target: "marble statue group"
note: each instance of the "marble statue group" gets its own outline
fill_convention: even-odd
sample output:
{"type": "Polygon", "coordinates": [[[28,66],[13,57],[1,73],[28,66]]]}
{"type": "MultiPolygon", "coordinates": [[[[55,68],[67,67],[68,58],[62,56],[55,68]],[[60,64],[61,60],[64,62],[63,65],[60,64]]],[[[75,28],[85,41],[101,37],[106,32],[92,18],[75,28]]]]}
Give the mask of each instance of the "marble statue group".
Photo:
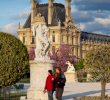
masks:
{"type": "Polygon", "coordinates": [[[50,42],[48,36],[48,29],[46,25],[44,24],[39,24],[33,27],[34,32],[33,30],[33,34],[35,37],[36,44],[35,55],[35,59],[41,59],[48,58],[48,54],[47,56],[48,52],[48,50],[50,46],[50,42]]]}

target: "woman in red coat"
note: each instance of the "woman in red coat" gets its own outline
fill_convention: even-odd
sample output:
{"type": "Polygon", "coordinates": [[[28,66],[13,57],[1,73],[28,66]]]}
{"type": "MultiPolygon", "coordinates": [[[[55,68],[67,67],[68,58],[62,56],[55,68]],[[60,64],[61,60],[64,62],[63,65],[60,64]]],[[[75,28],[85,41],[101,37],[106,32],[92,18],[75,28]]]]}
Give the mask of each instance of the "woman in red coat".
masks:
{"type": "Polygon", "coordinates": [[[43,92],[45,93],[48,92],[48,100],[53,100],[53,96],[54,86],[54,82],[55,78],[52,72],[52,70],[48,70],[48,75],[46,80],[45,87],[43,92]]]}

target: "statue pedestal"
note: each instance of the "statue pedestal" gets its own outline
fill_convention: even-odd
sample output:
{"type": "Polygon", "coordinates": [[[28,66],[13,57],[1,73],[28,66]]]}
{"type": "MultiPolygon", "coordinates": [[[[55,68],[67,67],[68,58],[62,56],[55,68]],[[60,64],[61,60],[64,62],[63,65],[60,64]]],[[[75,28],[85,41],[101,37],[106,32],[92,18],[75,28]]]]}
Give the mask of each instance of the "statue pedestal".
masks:
{"type": "Polygon", "coordinates": [[[87,82],[90,82],[92,79],[91,73],[90,75],[88,72],[87,77],[87,82]]]}
{"type": "Polygon", "coordinates": [[[52,65],[53,61],[49,60],[45,61],[39,61],[33,60],[35,61],[30,61],[30,87],[27,92],[27,100],[48,100],[47,92],[45,95],[43,92],[45,86],[46,78],[48,74],[48,70],[53,70],[53,66],[52,65]]]}
{"type": "Polygon", "coordinates": [[[66,72],[65,74],[66,78],[66,82],[69,83],[71,83],[78,82],[76,73],[74,72],[66,72]]]}

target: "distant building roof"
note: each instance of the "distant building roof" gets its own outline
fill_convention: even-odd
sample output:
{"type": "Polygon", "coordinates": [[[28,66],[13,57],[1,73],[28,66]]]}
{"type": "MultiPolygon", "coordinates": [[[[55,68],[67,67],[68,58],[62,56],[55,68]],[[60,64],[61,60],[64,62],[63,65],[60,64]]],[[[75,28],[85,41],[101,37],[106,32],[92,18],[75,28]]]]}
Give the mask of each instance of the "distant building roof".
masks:
{"type": "MultiPolygon", "coordinates": [[[[53,11],[52,22],[50,26],[57,26],[58,25],[58,21],[60,21],[62,26],[64,25],[65,17],[65,8],[63,4],[58,3],[54,3],[53,6],[53,11]]],[[[38,5],[37,6],[36,11],[37,13],[41,13],[42,17],[43,15],[45,19],[48,26],[48,4],[40,4],[38,5]]],[[[30,14],[23,27],[24,28],[30,28],[31,26],[31,14],[30,14]]]]}
{"type": "Polygon", "coordinates": [[[86,32],[81,32],[81,41],[92,40],[90,41],[95,41],[106,42],[110,42],[110,36],[108,35],[98,34],[86,32]]]}
{"type": "MultiPolygon", "coordinates": [[[[57,26],[59,21],[61,22],[61,26],[64,26],[65,19],[66,15],[65,16],[66,11],[65,10],[65,6],[63,4],[57,3],[53,3],[53,12],[52,21],[51,25],[48,25],[48,4],[42,4],[36,5],[37,7],[36,8],[36,12],[42,14],[40,15],[44,16],[46,22],[48,26],[57,26]]],[[[106,42],[110,42],[110,36],[108,35],[96,34],[94,33],[84,32],[82,30],[81,35],[81,41],[85,40],[98,41],[102,42],[101,41],[103,42],[106,41],[106,42]]],[[[23,27],[24,28],[30,28],[31,26],[31,14],[30,14],[27,19],[23,27]]]]}

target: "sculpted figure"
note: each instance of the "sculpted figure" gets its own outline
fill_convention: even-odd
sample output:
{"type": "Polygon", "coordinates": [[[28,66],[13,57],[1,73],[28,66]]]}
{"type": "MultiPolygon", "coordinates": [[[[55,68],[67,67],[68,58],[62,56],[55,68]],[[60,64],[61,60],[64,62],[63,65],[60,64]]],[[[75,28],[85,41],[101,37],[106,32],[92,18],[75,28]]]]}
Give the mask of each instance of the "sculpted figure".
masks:
{"type": "Polygon", "coordinates": [[[75,73],[75,69],[73,65],[73,64],[70,63],[70,61],[67,61],[66,64],[68,65],[67,72],[71,72],[75,73]]]}
{"type": "Polygon", "coordinates": [[[33,34],[35,37],[36,44],[35,55],[35,59],[41,59],[49,57],[47,56],[49,47],[50,47],[50,42],[48,36],[48,29],[46,25],[44,24],[39,24],[33,27],[33,34]]]}

